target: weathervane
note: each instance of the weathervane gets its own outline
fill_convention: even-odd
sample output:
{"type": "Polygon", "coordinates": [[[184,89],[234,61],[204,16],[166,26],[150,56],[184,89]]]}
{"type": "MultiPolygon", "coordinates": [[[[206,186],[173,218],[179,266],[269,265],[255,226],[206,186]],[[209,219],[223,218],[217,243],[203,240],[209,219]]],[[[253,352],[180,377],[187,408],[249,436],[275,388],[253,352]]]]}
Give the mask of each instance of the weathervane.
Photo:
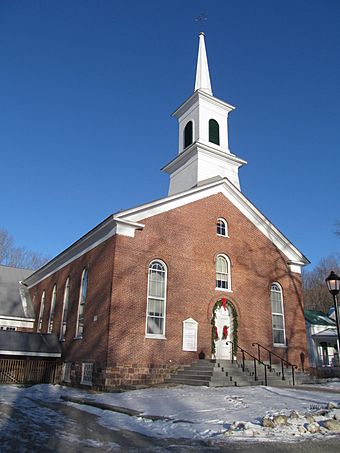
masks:
{"type": "Polygon", "coordinates": [[[203,27],[203,22],[207,21],[208,19],[208,15],[207,11],[206,11],[202,13],[194,19],[196,21],[194,22],[199,22],[202,29],[203,27]]]}

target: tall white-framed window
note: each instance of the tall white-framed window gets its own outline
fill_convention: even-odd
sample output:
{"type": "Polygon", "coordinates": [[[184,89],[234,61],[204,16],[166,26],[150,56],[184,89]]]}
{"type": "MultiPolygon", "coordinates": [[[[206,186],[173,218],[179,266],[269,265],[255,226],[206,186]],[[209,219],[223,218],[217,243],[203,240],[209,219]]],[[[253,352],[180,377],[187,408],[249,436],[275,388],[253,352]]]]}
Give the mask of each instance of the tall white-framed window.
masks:
{"type": "Polygon", "coordinates": [[[76,338],[82,338],[84,333],[84,312],[86,300],[88,285],[88,272],[87,268],[84,268],[82,274],[81,278],[81,282],[79,296],[78,311],[76,331],[76,338]]]}
{"type": "Polygon", "coordinates": [[[226,220],[222,218],[218,218],[216,222],[216,233],[219,237],[220,236],[228,237],[228,225],[226,220]]]}
{"type": "Polygon", "coordinates": [[[57,292],[57,288],[56,285],[54,285],[52,293],[50,311],[47,333],[52,333],[54,319],[56,300],[57,292]]]}
{"type": "Polygon", "coordinates": [[[219,254],[216,258],[216,289],[220,290],[231,291],[231,281],[230,262],[229,258],[227,256],[223,254],[219,254]]]}
{"type": "Polygon", "coordinates": [[[270,294],[272,314],[272,321],[273,343],[274,346],[286,346],[285,325],[284,317],[283,300],[283,295],[281,286],[277,282],[273,282],[271,286],[270,294]]]}
{"type": "Polygon", "coordinates": [[[165,263],[160,260],[154,260],[149,264],[148,275],[148,292],[147,303],[146,326],[146,337],[155,338],[165,338],[166,304],[167,271],[165,263]]]}
{"type": "Polygon", "coordinates": [[[68,277],[66,281],[64,291],[63,306],[61,322],[60,334],[59,338],[62,342],[65,338],[67,326],[68,311],[70,294],[70,278],[68,277]]]}
{"type": "Polygon", "coordinates": [[[92,385],[93,373],[93,363],[89,362],[83,362],[82,365],[82,369],[81,384],[86,385],[92,385]]]}
{"type": "Polygon", "coordinates": [[[37,332],[41,332],[43,319],[44,308],[45,304],[46,294],[45,290],[43,290],[41,298],[40,306],[39,315],[37,326],[37,332]]]}

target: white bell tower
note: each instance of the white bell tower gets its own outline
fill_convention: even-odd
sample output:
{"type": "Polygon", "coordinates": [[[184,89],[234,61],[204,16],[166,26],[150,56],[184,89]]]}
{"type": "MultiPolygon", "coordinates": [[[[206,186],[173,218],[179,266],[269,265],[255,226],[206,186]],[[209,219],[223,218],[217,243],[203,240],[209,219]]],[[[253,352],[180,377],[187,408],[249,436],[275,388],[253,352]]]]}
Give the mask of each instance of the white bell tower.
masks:
{"type": "Polygon", "coordinates": [[[228,114],[235,108],[215,97],[212,92],[205,43],[203,31],[199,36],[199,46],[194,93],[172,114],[179,121],[179,155],[161,170],[170,175],[169,196],[192,188],[214,178],[228,178],[240,190],[238,168],[247,163],[230,152],[228,142],[228,114]]]}

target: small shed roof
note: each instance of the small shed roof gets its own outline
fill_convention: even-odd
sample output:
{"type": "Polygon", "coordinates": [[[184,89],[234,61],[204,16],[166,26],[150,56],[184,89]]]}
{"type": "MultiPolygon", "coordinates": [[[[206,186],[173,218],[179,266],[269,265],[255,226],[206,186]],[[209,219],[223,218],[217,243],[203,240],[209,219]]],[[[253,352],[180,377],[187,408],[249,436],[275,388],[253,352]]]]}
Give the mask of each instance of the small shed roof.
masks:
{"type": "Polygon", "coordinates": [[[305,320],[310,323],[316,325],[333,326],[335,325],[334,321],[321,311],[309,310],[304,310],[304,312],[305,320]]]}
{"type": "Polygon", "coordinates": [[[45,357],[61,357],[61,347],[58,338],[55,334],[46,334],[26,332],[10,331],[0,331],[0,355],[36,356],[45,357]]]}

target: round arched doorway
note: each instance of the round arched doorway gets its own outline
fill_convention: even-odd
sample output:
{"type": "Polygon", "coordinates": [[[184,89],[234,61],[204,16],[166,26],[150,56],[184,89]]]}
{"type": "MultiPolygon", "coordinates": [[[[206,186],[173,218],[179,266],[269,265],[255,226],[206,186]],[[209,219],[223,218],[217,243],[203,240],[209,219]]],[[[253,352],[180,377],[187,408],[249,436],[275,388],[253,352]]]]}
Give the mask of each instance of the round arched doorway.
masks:
{"type": "Polygon", "coordinates": [[[231,360],[233,352],[233,345],[237,344],[237,314],[235,308],[231,302],[225,298],[221,298],[214,304],[211,325],[212,323],[212,357],[218,360],[231,360]]]}

